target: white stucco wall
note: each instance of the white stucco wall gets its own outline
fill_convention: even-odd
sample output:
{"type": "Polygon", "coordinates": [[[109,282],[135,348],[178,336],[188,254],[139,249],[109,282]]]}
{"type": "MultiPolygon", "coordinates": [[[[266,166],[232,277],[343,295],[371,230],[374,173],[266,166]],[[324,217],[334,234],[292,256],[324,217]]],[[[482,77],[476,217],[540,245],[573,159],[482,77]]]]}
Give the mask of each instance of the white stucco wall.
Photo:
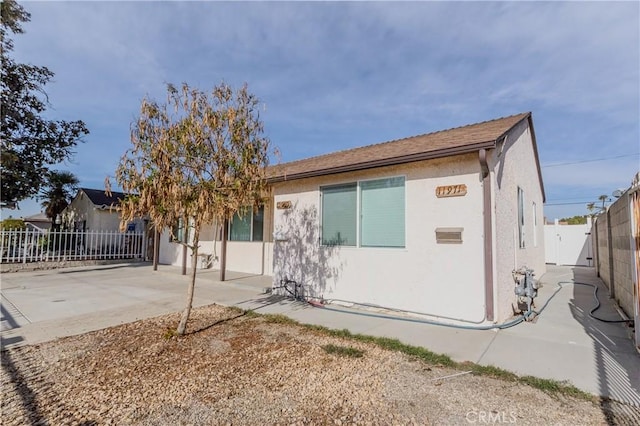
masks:
{"type": "Polygon", "coordinates": [[[525,266],[533,269],[538,280],[546,271],[544,252],[544,231],[542,190],[540,186],[530,128],[526,119],[509,132],[506,143],[500,145],[490,153],[492,186],[495,212],[494,221],[495,237],[494,248],[495,275],[496,285],[494,298],[496,302],[496,319],[501,322],[513,315],[512,307],[516,302],[512,270],[525,266]],[[518,187],[523,188],[525,203],[525,248],[520,248],[518,238],[518,187]],[[534,202],[538,225],[534,227],[534,202]]]}
{"type": "Polygon", "coordinates": [[[81,193],[80,195],[75,197],[72,201],[66,208],[63,213],[63,215],[68,224],[72,226],[76,222],[87,220],[87,229],[91,229],[88,226],[93,217],[93,205],[86,195],[81,193]]]}
{"type": "Polygon", "coordinates": [[[274,185],[275,202],[290,200],[293,206],[290,210],[275,210],[274,232],[287,240],[274,242],[274,280],[278,282],[285,275],[304,284],[308,294],[317,297],[365,303],[468,321],[481,322],[485,319],[483,259],[482,187],[478,157],[474,154],[350,173],[278,183],[274,185]],[[320,186],[395,176],[405,176],[406,248],[325,247],[319,245],[320,186]],[[463,242],[459,244],[437,244],[434,230],[441,227],[463,227],[463,242]],[[463,197],[436,198],[436,186],[466,184],[468,193],[463,197]]]}
{"type": "MultiPolygon", "coordinates": [[[[65,220],[71,227],[77,222],[86,221],[86,230],[97,231],[120,231],[120,216],[119,212],[115,210],[111,210],[107,208],[103,210],[95,206],[86,195],[82,193],[75,197],[63,213],[65,220]]],[[[137,219],[133,221],[136,225],[136,232],[143,232],[145,228],[144,219],[137,219]]]]}
{"type": "MultiPolygon", "coordinates": [[[[227,241],[226,270],[259,275],[273,275],[273,242],[259,242],[227,241]]],[[[218,269],[220,264],[221,243],[213,225],[208,225],[201,232],[199,253],[212,256],[213,261],[209,268],[218,269]]],[[[182,266],[182,245],[170,241],[170,232],[166,230],[161,234],[159,256],[159,263],[177,266],[182,266]]],[[[191,267],[191,253],[187,251],[187,266],[191,267]]],[[[265,217],[265,235],[268,231],[270,224],[265,217]]]]}

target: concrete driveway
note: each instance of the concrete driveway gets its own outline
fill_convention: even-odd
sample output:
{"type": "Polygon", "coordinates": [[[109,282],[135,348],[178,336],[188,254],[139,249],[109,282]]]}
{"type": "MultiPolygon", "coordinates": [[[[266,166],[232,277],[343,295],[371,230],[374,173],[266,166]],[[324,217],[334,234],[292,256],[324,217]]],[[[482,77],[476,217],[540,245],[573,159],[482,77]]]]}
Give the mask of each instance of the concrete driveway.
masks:
{"type": "MultiPolygon", "coordinates": [[[[2,329],[2,347],[37,343],[165,314],[179,312],[184,308],[187,286],[191,276],[181,276],[179,268],[161,265],[156,273],[149,264],[134,263],[121,265],[99,266],[3,274],[1,283],[2,329]]],[[[226,283],[216,283],[217,273],[211,270],[199,271],[194,299],[194,307],[215,303],[230,305],[253,299],[271,285],[270,277],[250,276],[230,272],[226,283]]]]}
{"type": "MultiPolygon", "coordinates": [[[[596,314],[601,317],[614,319],[619,317],[602,283],[591,268],[548,266],[548,272],[540,279],[544,284],[537,300],[538,307],[554,296],[535,323],[524,323],[508,329],[481,331],[443,327],[414,322],[409,317],[391,318],[374,312],[343,308],[322,309],[265,294],[265,289],[271,286],[271,278],[230,273],[228,282],[217,282],[217,272],[209,270],[199,271],[194,302],[195,307],[215,303],[255,310],[261,313],[280,313],[302,322],[371,335],[397,338],[406,343],[427,348],[435,352],[447,354],[457,361],[470,361],[485,365],[494,365],[520,374],[571,382],[580,389],[640,407],[640,355],[636,352],[625,325],[599,322],[588,315],[595,302],[592,287],[565,284],[559,291],[557,283],[574,280],[601,286],[599,294],[602,307],[596,314]]],[[[189,276],[180,276],[178,267],[161,266],[155,273],[148,264],[133,264],[2,274],[2,347],[36,343],[160,315],[179,312],[183,308],[189,276]]],[[[636,414],[640,424],[640,411],[636,414]]]]}

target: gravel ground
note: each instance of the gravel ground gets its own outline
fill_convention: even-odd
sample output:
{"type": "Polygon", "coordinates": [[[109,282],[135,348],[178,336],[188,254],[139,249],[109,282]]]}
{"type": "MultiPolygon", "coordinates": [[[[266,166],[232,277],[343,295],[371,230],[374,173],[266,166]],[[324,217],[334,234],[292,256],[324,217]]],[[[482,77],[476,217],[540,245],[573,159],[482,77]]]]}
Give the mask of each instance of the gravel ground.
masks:
{"type": "Polygon", "coordinates": [[[344,424],[394,425],[399,424],[553,424],[576,425],[625,423],[614,418],[598,404],[564,396],[552,395],[524,385],[471,374],[457,375],[461,371],[427,364],[403,354],[382,349],[374,345],[332,337],[294,325],[272,323],[263,317],[238,316],[236,311],[214,305],[193,310],[187,336],[172,338],[169,331],[178,323],[178,313],[41,344],[2,351],[1,382],[2,386],[1,421],[2,425],[51,424],[100,425],[104,424],[171,425],[231,424],[235,425],[344,424]],[[327,353],[326,345],[361,350],[361,357],[327,353]]]}

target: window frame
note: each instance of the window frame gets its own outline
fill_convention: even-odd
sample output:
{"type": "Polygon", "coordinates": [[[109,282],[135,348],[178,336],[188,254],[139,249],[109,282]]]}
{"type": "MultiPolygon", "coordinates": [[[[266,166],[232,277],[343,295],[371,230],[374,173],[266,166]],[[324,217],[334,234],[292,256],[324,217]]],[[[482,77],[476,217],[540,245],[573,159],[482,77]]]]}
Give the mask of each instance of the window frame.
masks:
{"type": "Polygon", "coordinates": [[[391,175],[393,176],[378,177],[349,181],[328,185],[323,185],[319,187],[320,222],[319,225],[319,243],[321,247],[336,247],[356,249],[381,249],[402,250],[406,249],[407,244],[407,230],[406,226],[407,220],[407,206],[406,185],[407,179],[406,175],[391,175]],[[361,183],[366,182],[384,181],[394,179],[402,179],[403,184],[402,187],[404,191],[403,220],[403,246],[384,246],[362,245],[362,190],[361,183]],[[355,214],[356,218],[355,229],[356,241],[354,245],[324,244],[323,231],[323,190],[333,188],[355,184],[356,198],[355,206],[356,210],[355,214]]]}
{"type": "Polygon", "coordinates": [[[254,223],[255,221],[254,206],[247,207],[250,211],[249,215],[251,219],[250,222],[250,227],[249,231],[250,235],[250,240],[239,240],[231,238],[232,234],[232,225],[234,220],[236,216],[240,217],[238,212],[236,212],[228,223],[228,229],[227,227],[228,235],[228,241],[235,242],[264,242],[264,215],[265,209],[264,205],[258,206],[258,211],[262,210],[262,233],[259,239],[256,239],[256,236],[254,234],[254,223]]]}
{"type": "Polygon", "coordinates": [[[526,220],[525,217],[525,198],[524,191],[519,185],[517,188],[517,212],[518,234],[519,249],[526,249],[526,243],[525,236],[526,238],[525,229],[526,220]]]}
{"type": "Polygon", "coordinates": [[[179,243],[181,244],[186,242],[184,238],[185,234],[185,222],[183,218],[179,218],[174,224],[170,233],[169,234],[169,243],[179,243]]]}
{"type": "Polygon", "coordinates": [[[536,202],[532,202],[532,206],[533,232],[533,247],[537,247],[538,246],[537,241],[538,225],[537,210],[537,206],[536,202]]]}
{"type": "Polygon", "coordinates": [[[320,245],[324,247],[358,247],[358,226],[359,222],[358,217],[358,204],[359,200],[358,191],[358,181],[354,182],[346,182],[324,186],[320,186],[319,190],[320,202],[319,201],[320,208],[319,239],[320,245]],[[355,240],[354,244],[326,244],[324,236],[324,202],[325,196],[324,191],[328,189],[334,189],[342,187],[346,188],[354,186],[355,192],[355,205],[356,209],[355,214],[355,219],[354,230],[355,240]]]}

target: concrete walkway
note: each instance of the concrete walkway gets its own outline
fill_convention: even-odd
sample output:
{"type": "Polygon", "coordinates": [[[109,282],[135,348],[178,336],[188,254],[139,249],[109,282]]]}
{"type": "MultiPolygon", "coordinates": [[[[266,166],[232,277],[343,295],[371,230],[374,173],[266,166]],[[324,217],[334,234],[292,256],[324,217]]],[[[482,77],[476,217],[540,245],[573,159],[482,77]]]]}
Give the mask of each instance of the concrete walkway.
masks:
{"type": "MultiPolygon", "coordinates": [[[[553,296],[540,316],[532,323],[523,323],[509,329],[480,331],[437,326],[400,319],[386,318],[371,311],[342,308],[323,309],[265,294],[265,290],[271,286],[271,278],[229,272],[225,283],[217,282],[217,272],[209,270],[199,271],[194,306],[201,306],[213,303],[255,310],[260,313],[274,313],[283,314],[303,323],[315,324],[364,334],[397,338],[408,344],[425,347],[435,352],[447,354],[456,361],[470,361],[484,365],[493,365],[521,374],[566,381],[590,393],[608,397],[640,407],[640,355],[636,352],[625,325],[600,322],[590,317],[589,312],[594,305],[593,288],[569,283],[556,292],[559,282],[575,281],[598,285],[602,306],[595,315],[610,319],[620,318],[607,294],[607,290],[591,268],[550,266],[541,281],[544,285],[535,304],[540,308],[553,296]]],[[[151,317],[180,311],[184,304],[185,290],[189,277],[179,276],[179,268],[162,266],[155,273],[147,263],[76,268],[60,270],[2,274],[2,347],[38,343],[151,317]]]]}

